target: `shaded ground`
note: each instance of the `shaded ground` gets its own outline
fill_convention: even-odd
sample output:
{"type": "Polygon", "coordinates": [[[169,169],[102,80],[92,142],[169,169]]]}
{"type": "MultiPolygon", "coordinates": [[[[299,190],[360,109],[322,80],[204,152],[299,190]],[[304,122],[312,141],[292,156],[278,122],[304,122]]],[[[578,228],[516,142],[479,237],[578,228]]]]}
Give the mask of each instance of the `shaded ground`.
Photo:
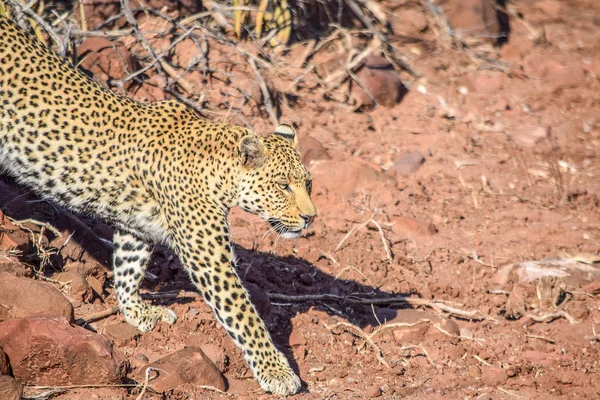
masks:
{"type": "MultiPolygon", "coordinates": [[[[270,303],[263,299],[265,318],[277,344],[293,359],[307,390],[296,398],[360,398],[373,397],[417,399],[468,398],[600,398],[598,361],[600,324],[599,221],[600,191],[598,147],[600,143],[600,6],[592,1],[515,1],[509,5],[511,33],[507,44],[498,49],[480,35],[469,51],[452,45],[420,2],[385,1],[394,29],[393,44],[407,56],[411,65],[424,76],[418,79],[400,72],[409,89],[400,103],[392,107],[359,108],[347,87],[324,90],[324,66],[331,65],[343,35],[299,65],[311,42],[296,43],[262,72],[279,105],[281,120],[297,124],[305,157],[315,177],[314,197],[320,215],[306,237],[286,242],[266,233],[268,225],[240,212],[233,212],[231,223],[240,258],[239,273],[245,281],[272,295],[270,303]],[[549,265],[503,274],[507,265],[544,258],[573,260],[548,277],[549,265]],[[403,295],[422,300],[420,304],[358,304],[360,299],[397,297],[403,295]],[[409,171],[396,163],[404,153],[419,151],[425,163],[411,161],[409,171]],[[344,301],[318,295],[353,296],[344,301]]],[[[130,362],[129,377],[139,382],[145,364],[187,346],[201,346],[229,381],[227,395],[186,383],[163,396],[148,390],[143,398],[272,398],[262,394],[238,352],[193,290],[184,272],[166,249],[158,248],[144,286],[146,292],[164,294],[153,302],[167,305],[179,314],[178,323],[141,335],[110,336],[109,327],[121,323],[117,314],[88,324],[116,345],[130,362]]],[[[211,41],[210,68],[232,74],[231,82],[216,72],[208,80],[201,69],[186,71],[185,79],[203,94],[204,110],[211,118],[254,126],[260,132],[267,132],[271,125],[264,98],[248,63],[229,47],[211,41]]],[[[104,268],[111,248],[96,237],[110,240],[110,228],[81,216],[91,231],[87,237],[74,237],[69,251],[85,248],[84,264],[67,259],[64,248],[45,269],[47,276],[60,267],[72,271],[81,267],[101,285],[93,296],[75,299],[67,286],[53,283],[74,303],[76,319],[117,305],[108,269],[104,268]]],[[[17,220],[32,217],[60,225],[62,212],[47,203],[39,202],[5,178],[0,209],[17,220]]],[[[71,389],[54,398],[136,398],[140,388],[71,389]]],[[[150,71],[145,84],[130,84],[128,93],[141,100],[161,99],[161,78],[150,71]]],[[[197,47],[185,40],[169,62],[184,66],[197,47]]],[[[30,241],[28,232],[16,229],[9,235],[17,245],[30,241]]],[[[108,81],[97,69],[90,68],[97,79],[108,81]]],[[[70,225],[60,231],[84,233],[70,225]]],[[[139,57],[140,48],[123,46],[139,57]]],[[[37,253],[30,243],[23,254],[37,253]]],[[[354,35],[354,43],[361,44],[364,38],[354,35]]]]}

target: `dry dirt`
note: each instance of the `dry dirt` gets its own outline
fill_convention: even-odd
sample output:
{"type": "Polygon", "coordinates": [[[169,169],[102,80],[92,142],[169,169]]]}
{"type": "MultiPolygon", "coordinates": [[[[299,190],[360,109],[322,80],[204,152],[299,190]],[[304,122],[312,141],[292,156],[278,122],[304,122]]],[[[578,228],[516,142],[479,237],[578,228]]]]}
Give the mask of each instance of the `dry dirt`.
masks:
{"type": "MultiPolygon", "coordinates": [[[[264,222],[235,210],[230,217],[242,279],[253,288],[275,342],[289,355],[305,386],[297,399],[335,399],[379,397],[389,399],[438,399],[599,398],[600,294],[600,179],[600,4],[596,1],[518,0],[510,3],[510,37],[502,47],[493,47],[484,33],[468,39],[469,49],[446,40],[422,1],[391,0],[382,2],[396,31],[392,41],[422,78],[395,69],[409,90],[397,105],[369,107],[354,88],[324,89],[324,83],[348,38],[357,46],[365,42],[359,35],[345,32],[305,60],[312,42],[293,43],[290,51],[275,57],[270,69],[259,63],[274,102],[277,98],[281,120],[297,125],[304,157],[315,178],[314,199],[320,214],[308,234],[294,241],[277,239],[264,222]]],[[[173,326],[162,325],[146,335],[128,331],[118,313],[86,325],[109,340],[128,359],[127,384],[143,382],[144,366],[190,345],[201,347],[225,376],[226,393],[187,383],[160,394],[148,388],[142,399],[275,398],[259,390],[241,356],[194,290],[182,268],[166,249],[158,247],[143,288],[153,302],[171,307],[180,318],[173,326]]],[[[41,270],[38,252],[28,232],[4,219],[4,252],[19,245],[23,252],[1,268],[30,279],[47,277],[74,305],[75,320],[116,306],[109,265],[111,228],[84,216],[72,217],[2,177],[0,207],[7,218],[48,220],[64,234],[49,244],[45,239],[40,248],[62,247],[70,233],[78,232],[41,270]],[[88,277],[76,291],[72,275],[66,286],[55,274],[62,269],[88,277]]],[[[182,96],[202,105],[211,119],[240,123],[268,133],[272,123],[255,76],[240,52],[213,39],[205,69],[184,70],[199,48],[188,38],[175,47],[169,61],[191,87],[193,95],[177,87],[182,96]]],[[[102,83],[123,76],[122,62],[145,65],[144,47],[125,37],[118,48],[89,42],[87,49],[103,52],[98,62],[87,58],[87,67],[102,83]]],[[[71,388],[55,395],[56,399],[136,399],[141,390],[135,387],[71,388]]],[[[141,101],[170,97],[159,89],[166,80],[150,68],[143,84],[127,82],[128,93],[141,101]]],[[[159,52],[169,47],[172,36],[148,37],[159,52]]],[[[87,10],[102,20],[112,10],[106,2],[87,10]]],[[[146,18],[139,29],[159,29],[160,18],[146,18]]],[[[254,45],[248,41],[237,48],[258,53],[254,45]]],[[[25,388],[28,396],[48,390],[25,388]]]]}

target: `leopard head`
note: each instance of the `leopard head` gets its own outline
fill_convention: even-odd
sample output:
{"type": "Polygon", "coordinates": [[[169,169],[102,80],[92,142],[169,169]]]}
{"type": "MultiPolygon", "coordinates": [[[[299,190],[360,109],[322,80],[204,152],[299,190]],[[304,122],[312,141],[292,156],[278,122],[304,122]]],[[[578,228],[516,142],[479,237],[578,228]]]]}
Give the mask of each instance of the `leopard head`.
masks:
{"type": "Polygon", "coordinates": [[[260,137],[254,134],[246,135],[240,139],[238,146],[241,169],[240,184],[238,194],[238,206],[244,210],[257,215],[269,222],[275,231],[285,238],[293,238],[299,236],[303,229],[308,228],[316,216],[316,209],[310,197],[312,184],[312,179],[310,174],[301,162],[297,147],[297,137],[293,127],[281,123],[272,134],[260,137]]]}

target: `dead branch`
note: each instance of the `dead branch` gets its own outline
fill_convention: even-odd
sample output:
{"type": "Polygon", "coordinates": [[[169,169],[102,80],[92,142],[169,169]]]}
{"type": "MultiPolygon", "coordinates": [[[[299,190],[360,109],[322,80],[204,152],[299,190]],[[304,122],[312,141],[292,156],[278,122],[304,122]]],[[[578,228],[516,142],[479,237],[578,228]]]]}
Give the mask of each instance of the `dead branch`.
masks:
{"type": "Polygon", "coordinates": [[[248,57],[248,61],[254,73],[262,93],[264,101],[265,107],[273,124],[275,127],[279,123],[279,119],[275,110],[273,104],[269,90],[264,79],[260,73],[255,61],[254,58],[248,57]]]}
{"type": "Polygon", "coordinates": [[[75,321],[75,324],[79,326],[83,326],[89,323],[117,314],[120,309],[116,306],[109,309],[94,313],[88,315],[80,318],[75,321]]]}
{"type": "Polygon", "coordinates": [[[551,322],[556,319],[560,318],[564,318],[568,320],[570,324],[576,324],[579,322],[575,318],[563,310],[560,310],[554,313],[537,315],[533,314],[528,314],[524,316],[530,318],[536,322],[551,322]]]}
{"type": "Polygon", "coordinates": [[[330,294],[302,295],[288,295],[272,293],[267,293],[271,301],[281,301],[293,303],[298,303],[314,301],[326,301],[370,305],[404,305],[423,306],[431,308],[441,313],[446,313],[458,317],[476,321],[485,320],[495,320],[491,317],[485,316],[479,311],[475,310],[468,311],[449,306],[437,300],[431,301],[423,299],[406,297],[407,296],[398,296],[387,298],[376,298],[360,297],[355,295],[341,296],[330,294]]]}

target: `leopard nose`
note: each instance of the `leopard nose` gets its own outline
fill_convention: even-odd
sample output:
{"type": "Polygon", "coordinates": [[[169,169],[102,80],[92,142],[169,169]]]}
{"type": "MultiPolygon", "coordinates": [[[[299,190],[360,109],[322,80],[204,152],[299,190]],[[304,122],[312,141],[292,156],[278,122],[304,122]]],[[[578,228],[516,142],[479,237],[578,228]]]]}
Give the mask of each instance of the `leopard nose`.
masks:
{"type": "Polygon", "coordinates": [[[314,221],[315,215],[302,215],[300,216],[305,222],[305,228],[308,228],[312,223],[314,221]]]}

